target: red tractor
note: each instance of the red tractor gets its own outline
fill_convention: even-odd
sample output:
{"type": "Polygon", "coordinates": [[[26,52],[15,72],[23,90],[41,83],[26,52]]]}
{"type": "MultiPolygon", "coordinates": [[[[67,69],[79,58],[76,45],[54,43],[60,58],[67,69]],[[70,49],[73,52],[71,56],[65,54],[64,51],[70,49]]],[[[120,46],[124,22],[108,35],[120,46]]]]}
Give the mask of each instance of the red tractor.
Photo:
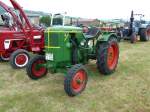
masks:
{"type": "Polygon", "coordinates": [[[31,25],[31,24],[27,16],[20,5],[14,0],[10,0],[11,4],[12,4],[13,8],[11,8],[2,2],[0,0],[0,60],[2,61],[6,61],[10,60],[10,63],[13,68],[22,68],[26,66],[30,58],[29,52],[37,53],[39,54],[43,54],[44,44],[44,30],[43,28],[31,25]]]}

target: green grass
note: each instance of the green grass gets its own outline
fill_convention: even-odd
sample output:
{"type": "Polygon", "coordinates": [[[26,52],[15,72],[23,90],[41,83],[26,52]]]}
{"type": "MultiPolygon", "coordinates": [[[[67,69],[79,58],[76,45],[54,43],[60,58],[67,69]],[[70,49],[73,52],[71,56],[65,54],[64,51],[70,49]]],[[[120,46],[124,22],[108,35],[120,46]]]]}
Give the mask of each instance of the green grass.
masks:
{"type": "Polygon", "coordinates": [[[125,43],[120,43],[120,57],[118,67],[115,73],[109,76],[105,76],[97,72],[96,68],[95,61],[93,61],[86,67],[91,71],[90,74],[88,83],[87,87],[83,93],[77,97],[71,98],[66,95],[63,88],[63,84],[64,78],[62,74],[49,74],[44,78],[40,80],[36,81],[30,80],[27,76],[25,70],[13,70],[9,65],[9,63],[1,63],[0,66],[0,112],[150,112],[150,42],[145,43],[139,42],[133,45],[127,42],[123,42],[125,43]]]}

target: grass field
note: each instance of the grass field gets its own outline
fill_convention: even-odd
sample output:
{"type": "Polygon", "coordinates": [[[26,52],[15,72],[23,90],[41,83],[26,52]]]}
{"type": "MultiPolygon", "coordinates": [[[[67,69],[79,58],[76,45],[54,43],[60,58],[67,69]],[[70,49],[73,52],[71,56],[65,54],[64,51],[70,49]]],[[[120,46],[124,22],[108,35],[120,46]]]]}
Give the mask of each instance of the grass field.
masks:
{"type": "Polygon", "coordinates": [[[120,57],[118,67],[115,73],[109,76],[105,76],[99,73],[96,69],[95,61],[92,62],[87,66],[90,72],[89,79],[87,87],[83,93],[77,97],[71,98],[66,95],[63,88],[63,84],[64,78],[62,74],[49,74],[44,78],[40,80],[36,81],[30,80],[27,76],[25,70],[14,70],[10,67],[8,63],[0,63],[0,112],[150,112],[150,42],[145,43],[139,42],[133,45],[127,42],[123,42],[125,43],[120,43],[120,57]]]}

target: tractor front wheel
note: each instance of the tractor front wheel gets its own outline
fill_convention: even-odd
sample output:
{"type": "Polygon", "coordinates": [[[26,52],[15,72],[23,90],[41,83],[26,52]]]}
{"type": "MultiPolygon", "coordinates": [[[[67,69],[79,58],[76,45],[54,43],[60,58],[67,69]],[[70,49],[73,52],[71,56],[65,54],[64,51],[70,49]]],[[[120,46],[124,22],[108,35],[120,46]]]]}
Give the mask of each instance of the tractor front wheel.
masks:
{"type": "Polygon", "coordinates": [[[111,37],[108,42],[100,43],[97,50],[97,67],[100,73],[105,74],[103,75],[107,75],[110,74],[114,72],[116,68],[118,63],[119,53],[119,48],[117,40],[115,37],[111,37]]]}
{"type": "Polygon", "coordinates": [[[47,68],[43,66],[40,65],[47,63],[46,62],[45,57],[43,56],[38,55],[38,56],[32,58],[29,62],[26,68],[27,74],[31,79],[35,80],[39,79],[43,77],[47,74],[47,68]]]}
{"type": "Polygon", "coordinates": [[[68,73],[65,78],[64,83],[64,89],[67,94],[72,97],[77,95],[81,93],[83,91],[84,91],[85,88],[87,83],[88,78],[87,71],[84,66],[80,64],[78,64],[74,65],[71,69],[69,69],[68,73]]]}
{"type": "Polygon", "coordinates": [[[15,53],[14,51],[10,57],[10,65],[13,67],[11,68],[17,69],[26,67],[26,65],[27,65],[30,58],[29,54],[26,50],[22,49],[19,49],[15,51],[15,53]]]}

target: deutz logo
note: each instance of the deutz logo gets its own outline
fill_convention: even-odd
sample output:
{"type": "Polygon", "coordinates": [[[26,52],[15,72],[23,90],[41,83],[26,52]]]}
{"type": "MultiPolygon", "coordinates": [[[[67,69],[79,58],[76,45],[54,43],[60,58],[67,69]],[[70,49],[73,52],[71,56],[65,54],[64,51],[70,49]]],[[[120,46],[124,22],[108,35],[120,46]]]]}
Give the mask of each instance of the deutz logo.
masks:
{"type": "Polygon", "coordinates": [[[65,37],[64,41],[66,41],[69,36],[69,33],[65,33],[64,36],[65,37]]]}

